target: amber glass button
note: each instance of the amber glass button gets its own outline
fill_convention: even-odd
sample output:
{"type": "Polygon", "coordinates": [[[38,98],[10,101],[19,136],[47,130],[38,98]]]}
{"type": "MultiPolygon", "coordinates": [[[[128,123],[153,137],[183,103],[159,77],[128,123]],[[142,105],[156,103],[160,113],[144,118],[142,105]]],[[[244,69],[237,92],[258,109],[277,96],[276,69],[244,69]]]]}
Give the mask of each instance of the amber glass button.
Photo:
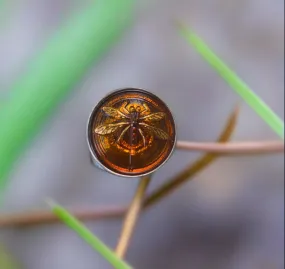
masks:
{"type": "Polygon", "coordinates": [[[91,113],[88,124],[88,142],[92,158],[95,164],[104,169],[114,174],[129,177],[135,177],[151,173],[166,162],[172,152],[175,145],[176,138],[175,125],[171,112],[165,103],[153,94],[141,89],[127,88],[113,92],[101,100],[91,113]]]}

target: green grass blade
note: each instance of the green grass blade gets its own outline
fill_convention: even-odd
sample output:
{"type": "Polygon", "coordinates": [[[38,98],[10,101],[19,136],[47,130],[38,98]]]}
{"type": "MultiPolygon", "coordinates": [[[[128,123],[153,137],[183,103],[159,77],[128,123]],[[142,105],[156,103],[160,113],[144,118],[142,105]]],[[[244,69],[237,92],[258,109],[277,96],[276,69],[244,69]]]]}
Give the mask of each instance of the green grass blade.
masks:
{"type": "Polygon", "coordinates": [[[3,189],[7,182],[8,175],[12,169],[13,165],[25,148],[27,144],[37,133],[42,125],[47,119],[58,107],[64,99],[79,82],[93,64],[94,65],[115,42],[121,35],[132,20],[133,14],[134,0],[96,0],[91,2],[88,8],[76,12],[57,32],[47,44],[43,50],[37,55],[25,69],[25,73],[17,80],[9,91],[9,97],[3,102],[1,102],[0,125],[0,191],[3,189]]]}
{"type": "Polygon", "coordinates": [[[117,258],[116,254],[99,239],[93,234],[81,223],[68,212],[67,210],[53,202],[48,202],[51,207],[54,214],[63,222],[69,227],[73,230],[84,240],[95,250],[111,264],[114,268],[119,269],[131,269],[131,267],[125,262],[118,257],[117,258]]]}
{"type": "Polygon", "coordinates": [[[18,264],[18,260],[17,262],[14,257],[9,253],[6,250],[1,244],[0,247],[0,268],[7,269],[17,269],[21,268],[20,264],[18,264]]]}
{"type": "Polygon", "coordinates": [[[216,54],[203,42],[201,38],[197,36],[194,32],[188,29],[184,25],[179,25],[179,28],[182,35],[198,52],[222,77],[244,100],[274,131],[284,140],[284,122],[268,107],[266,103],[262,100],[250,89],[248,85],[237,76],[216,54]]]}

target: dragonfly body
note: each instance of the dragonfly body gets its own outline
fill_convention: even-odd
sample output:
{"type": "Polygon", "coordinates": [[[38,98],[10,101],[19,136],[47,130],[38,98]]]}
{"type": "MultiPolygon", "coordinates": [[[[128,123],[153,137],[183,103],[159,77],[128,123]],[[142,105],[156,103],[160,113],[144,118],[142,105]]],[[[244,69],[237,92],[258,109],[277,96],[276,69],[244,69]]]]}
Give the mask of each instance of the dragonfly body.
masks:
{"type": "Polygon", "coordinates": [[[129,138],[128,143],[131,149],[136,142],[139,136],[142,138],[143,144],[146,147],[146,139],[145,134],[149,133],[160,139],[167,140],[169,137],[167,133],[161,129],[155,126],[151,123],[162,120],[165,116],[165,113],[159,112],[152,113],[148,107],[145,103],[135,105],[130,105],[126,102],[124,102],[120,109],[109,107],[103,107],[102,109],[108,117],[114,118],[114,122],[110,123],[102,124],[95,128],[95,133],[102,135],[109,135],[121,130],[116,141],[118,143],[123,139],[129,131],[129,138]]]}

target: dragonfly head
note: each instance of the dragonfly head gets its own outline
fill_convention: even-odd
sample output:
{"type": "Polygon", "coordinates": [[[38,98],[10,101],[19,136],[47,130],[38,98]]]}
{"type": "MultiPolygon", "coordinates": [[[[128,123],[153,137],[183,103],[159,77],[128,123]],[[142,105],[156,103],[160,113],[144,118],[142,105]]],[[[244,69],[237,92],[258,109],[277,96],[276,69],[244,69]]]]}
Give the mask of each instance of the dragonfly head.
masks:
{"type": "Polygon", "coordinates": [[[132,113],[134,113],[136,110],[134,106],[130,106],[129,108],[129,112],[132,113]]]}
{"type": "Polygon", "coordinates": [[[133,121],[137,121],[139,117],[140,111],[141,113],[141,108],[140,106],[136,106],[136,107],[132,105],[132,106],[129,107],[129,111],[131,115],[131,117],[133,121]]]}

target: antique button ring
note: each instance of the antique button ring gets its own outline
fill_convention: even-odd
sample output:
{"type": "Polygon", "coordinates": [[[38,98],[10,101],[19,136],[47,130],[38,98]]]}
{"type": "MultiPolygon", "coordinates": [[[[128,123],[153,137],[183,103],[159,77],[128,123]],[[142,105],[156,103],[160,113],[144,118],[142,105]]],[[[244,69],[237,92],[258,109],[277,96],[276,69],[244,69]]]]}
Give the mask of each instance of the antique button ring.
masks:
{"type": "Polygon", "coordinates": [[[99,102],[93,110],[88,121],[87,134],[87,138],[92,161],[96,166],[115,175],[127,177],[137,177],[146,175],[153,172],[164,164],[168,159],[173,151],[176,141],[175,123],[171,112],[165,103],[155,95],[145,90],[133,88],[125,88],[113,92],[109,94],[99,102]]]}

